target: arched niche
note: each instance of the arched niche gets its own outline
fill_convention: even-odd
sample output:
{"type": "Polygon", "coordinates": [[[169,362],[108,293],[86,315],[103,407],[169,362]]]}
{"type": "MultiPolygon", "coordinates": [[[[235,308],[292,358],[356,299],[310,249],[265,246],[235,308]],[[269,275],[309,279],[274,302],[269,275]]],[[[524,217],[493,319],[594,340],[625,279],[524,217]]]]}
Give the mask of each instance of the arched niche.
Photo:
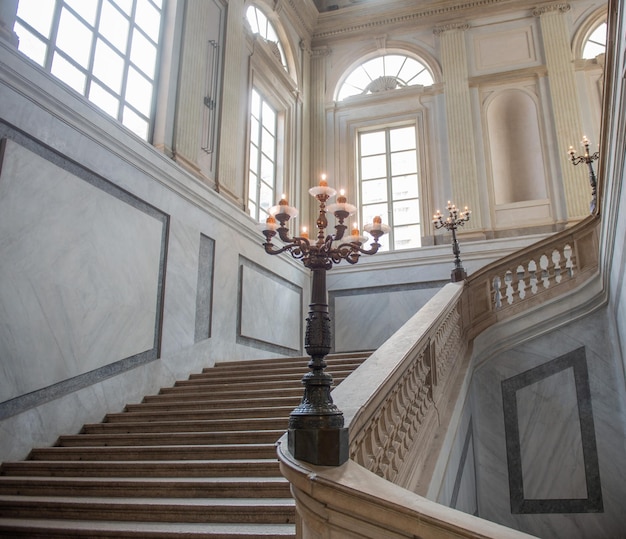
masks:
{"type": "Polygon", "coordinates": [[[530,95],[523,91],[515,89],[500,91],[490,102],[486,111],[493,183],[494,201],[497,206],[530,201],[543,200],[547,198],[546,180],[538,114],[536,103],[530,95]]]}

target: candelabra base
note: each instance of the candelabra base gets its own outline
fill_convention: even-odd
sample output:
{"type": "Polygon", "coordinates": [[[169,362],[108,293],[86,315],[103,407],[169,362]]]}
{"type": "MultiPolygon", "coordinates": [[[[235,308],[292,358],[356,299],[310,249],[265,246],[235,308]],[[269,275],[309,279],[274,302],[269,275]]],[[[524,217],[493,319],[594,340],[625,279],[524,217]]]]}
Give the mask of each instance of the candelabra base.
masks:
{"type": "Polygon", "coordinates": [[[288,429],[288,448],[290,452],[295,458],[315,465],[324,466],[337,466],[341,465],[347,461],[349,457],[349,437],[348,428],[288,429]]]}
{"type": "Polygon", "coordinates": [[[454,268],[451,272],[451,282],[457,282],[464,281],[467,277],[467,275],[464,269],[465,268],[454,268]]]}

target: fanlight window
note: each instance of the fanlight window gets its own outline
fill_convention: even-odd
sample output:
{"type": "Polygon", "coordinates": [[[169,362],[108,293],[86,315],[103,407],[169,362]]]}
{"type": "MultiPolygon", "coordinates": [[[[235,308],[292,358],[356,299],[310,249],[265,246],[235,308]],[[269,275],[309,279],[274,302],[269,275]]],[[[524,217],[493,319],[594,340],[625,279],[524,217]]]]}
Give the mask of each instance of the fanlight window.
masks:
{"type": "Polygon", "coordinates": [[[338,94],[339,102],[351,96],[369,94],[408,86],[419,85],[428,86],[433,84],[433,76],[426,66],[416,59],[403,55],[396,55],[390,54],[374,58],[365,62],[352,71],[345,80],[338,94]]]}
{"type": "Polygon", "coordinates": [[[247,10],[246,17],[253,33],[257,34],[261,37],[274,49],[274,53],[282,65],[287,69],[287,64],[284,50],[273,25],[261,10],[254,6],[250,6],[247,10]]]}
{"type": "Polygon", "coordinates": [[[587,59],[591,59],[595,58],[599,55],[605,53],[606,47],[606,41],[607,25],[605,21],[597,27],[590,35],[585,44],[583,50],[583,58],[587,59]]]}

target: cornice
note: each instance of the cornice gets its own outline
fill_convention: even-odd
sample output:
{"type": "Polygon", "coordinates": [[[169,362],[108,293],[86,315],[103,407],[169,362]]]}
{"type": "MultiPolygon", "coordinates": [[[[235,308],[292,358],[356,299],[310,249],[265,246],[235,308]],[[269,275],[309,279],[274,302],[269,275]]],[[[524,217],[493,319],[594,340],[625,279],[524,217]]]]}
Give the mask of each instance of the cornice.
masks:
{"type": "Polygon", "coordinates": [[[434,35],[439,35],[447,31],[454,30],[458,30],[465,31],[470,28],[470,24],[466,22],[452,22],[444,25],[436,26],[433,30],[434,35]]]}
{"type": "Polygon", "coordinates": [[[446,29],[448,24],[458,24],[450,21],[469,20],[488,10],[492,13],[513,10],[556,9],[561,10],[570,5],[565,2],[547,2],[540,0],[468,0],[461,1],[445,0],[428,0],[418,3],[413,0],[398,1],[395,7],[390,9],[387,3],[379,2],[368,5],[361,4],[335,11],[320,13],[317,26],[313,34],[314,45],[334,40],[351,38],[356,34],[382,34],[390,27],[406,26],[437,27],[446,29]]]}

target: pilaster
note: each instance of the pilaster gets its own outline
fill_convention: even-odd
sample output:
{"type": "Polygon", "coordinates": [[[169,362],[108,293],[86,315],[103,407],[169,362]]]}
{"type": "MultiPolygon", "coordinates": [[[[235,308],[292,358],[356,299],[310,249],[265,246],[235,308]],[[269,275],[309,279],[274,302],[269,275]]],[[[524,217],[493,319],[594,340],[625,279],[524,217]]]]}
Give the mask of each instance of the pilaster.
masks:
{"type": "Polygon", "coordinates": [[[472,212],[472,220],[467,223],[466,229],[478,229],[482,228],[474,134],[470,93],[468,81],[468,63],[465,40],[465,32],[470,26],[464,23],[455,23],[435,28],[435,34],[439,36],[441,49],[441,60],[445,89],[446,116],[449,150],[449,162],[451,178],[453,202],[460,208],[467,206],[472,212]]]}
{"type": "Polygon", "coordinates": [[[326,63],[331,51],[327,46],[311,50],[310,71],[310,125],[311,129],[310,144],[310,181],[312,185],[316,184],[321,174],[327,170],[328,163],[326,153],[326,112],[325,108],[326,88],[326,63]]]}
{"type": "Polygon", "coordinates": [[[5,40],[17,48],[19,41],[18,37],[13,30],[17,10],[18,0],[2,0],[0,3],[0,38],[5,40]]]}
{"type": "Polygon", "coordinates": [[[573,167],[567,152],[570,145],[579,149],[579,142],[583,135],[581,118],[575,77],[574,60],[569,42],[569,34],[565,17],[570,8],[569,3],[556,3],[536,8],[532,13],[539,18],[549,80],[549,85],[557,140],[556,144],[561,172],[568,218],[582,217],[588,214],[591,194],[587,179],[581,167],[573,167]]]}

